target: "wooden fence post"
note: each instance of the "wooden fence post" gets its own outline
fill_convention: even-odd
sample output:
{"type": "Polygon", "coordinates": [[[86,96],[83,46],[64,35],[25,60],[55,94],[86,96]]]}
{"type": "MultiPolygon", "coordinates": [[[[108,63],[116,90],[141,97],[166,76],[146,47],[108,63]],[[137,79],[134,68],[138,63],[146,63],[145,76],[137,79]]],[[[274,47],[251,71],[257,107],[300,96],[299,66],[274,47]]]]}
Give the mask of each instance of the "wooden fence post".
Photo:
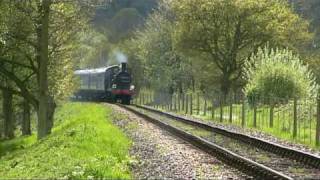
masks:
{"type": "Polygon", "coordinates": [[[293,122],[294,120],[293,125],[293,138],[296,138],[297,134],[297,118],[298,120],[297,115],[297,98],[294,98],[294,102],[293,107],[294,108],[293,111],[293,122]]]}
{"type": "Polygon", "coordinates": [[[200,113],[200,100],[199,93],[197,93],[197,115],[201,114],[200,113]]]}
{"type": "Polygon", "coordinates": [[[256,127],[257,127],[257,108],[258,107],[254,106],[254,110],[253,119],[253,126],[256,127]]]}
{"type": "Polygon", "coordinates": [[[223,122],[223,103],[221,98],[220,101],[220,122],[223,122]]]}
{"type": "Polygon", "coordinates": [[[229,116],[229,123],[232,123],[233,114],[233,110],[232,99],[230,102],[229,109],[230,107],[229,116]]]}
{"type": "Polygon", "coordinates": [[[191,92],[190,97],[190,113],[192,116],[193,112],[193,96],[191,92]]]}
{"type": "Polygon", "coordinates": [[[186,110],[185,109],[185,94],[182,94],[182,111],[186,110]]]}
{"type": "Polygon", "coordinates": [[[185,114],[188,114],[188,107],[189,109],[188,104],[188,94],[186,94],[186,95],[185,99],[186,97],[185,102],[185,107],[186,105],[185,110],[185,114]]]}
{"type": "Polygon", "coordinates": [[[254,98],[253,107],[254,108],[253,111],[254,111],[253,114],[253,126],[256,127],[257,127],[257,110],[256,101],[254,98]]]}
{"type": "Polygon", "coordinates": [[[318,97],[317,100],[317,118],[316,133],[316,146],[320,146],[320,97],[318,97]]]}
{"type": "Polygon", "coordinates": [[[173,106],[175,112],[176,110],[177,112],[177,96],[178,95],[174,94],[174,108],[173,106]]]}
{"type": "Polygon", "coordinates": [[[245,111],[245,98],[243,98],[242,103],[242,115],[241,124],[243,128],[245,125],[245,114],[246,116],[245,111]]]}
{"type": "Polygon", "coordinates": [[[270,120],[269,124],[270,128],[273,128],[273,124],[274,114],[274,106],[272,103],[270,107],[270,110],[269,119],[270,117],[269,122],[270,120]]]}
{"type": "Polygon", "coordinates": [[[169,108],[171,112],[173,109],[173,94],[170,94],[170,105],[169,108]]]}
{"type": "Polygon", "coordinates": [[[178,110],[180,113],[181,108],[180,104],[181,106],[181,94],[179,92],[178,97],[178,110]]]}
{"type": "Polygon", "coordinates": [[[214,100],[212,100],[212,108],[211,112],[212,110],[211,115],[211,116],[214,121],[215,115],[215,109],[214,100]]]}
{"type": "Polygon", "coordinates": [[[143,93],[142,96],[143,101],[143,105],[145,105],[145,93],[143,93]]]}
{"type": "Polygon", "coordinates": [[[208,100],[204,99],[204,116],[206,116],[207,112],[207,101],[208,100]]]}

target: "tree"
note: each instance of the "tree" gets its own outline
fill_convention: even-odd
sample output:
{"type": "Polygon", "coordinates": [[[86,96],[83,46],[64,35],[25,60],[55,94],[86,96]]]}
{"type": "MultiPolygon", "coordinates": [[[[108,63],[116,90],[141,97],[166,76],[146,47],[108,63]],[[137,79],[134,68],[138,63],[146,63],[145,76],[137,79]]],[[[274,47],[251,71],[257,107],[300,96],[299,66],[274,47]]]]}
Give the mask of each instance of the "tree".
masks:
{"type": "Polygon", "coordinates": [[[311,30],[315,33],[315,37],[311,47],[317,50],[320,48],[320,1],[316,0],[289,0],[291,3],[295,11],[300,15],[306,19],[308,19],[310,22],[310,26],[311,30]]]}
{"type": "Polygon", "coordinates": [[[117,42],[122,40],[128,38],[133,31],[142,24],[143,20],[143,18],[136,9],[132,8],[123,8],[125,9],[121,9],[111,20],[111,22],[113,25],[111,29],[111,32],[112,36],[110,36],[110,40],[113,42],[117,42]]]}
{"type": "Polygon", "coordinates": [[[282,50],[276,49],[276,50],[265,47],[264,49],[259,49],[257,53],[251,56],[250,61],[255,64],[247,63],[246,72],[246,77],[248,81],[245,90],[246,94],[250,99],[267,98],[270,100],[265,102],[273,104],[278,102],[276,101],[282,101],[297,98],[316,97],[318,88],[315,78],[313,74],[309,69],[308,66],[304,65],[300,59],[290,51],[287,49],[282,50]]]}
{"type": "Polygon", "coordinates": [[[220,1],[202,0],[183,0],[181,1],[171,1],[172,8],[175,10],[177,19],[177,26],[176,30],[177,46],[184,51],[192,50],[198,52],[208,54],[212,63],[214,63],[221,73],[220,80],[220,88],[224,96],[226,97],[234,83],[240,79],[245,61],[250,54],[256,51],[258,47],[268,42],[272,45],[288,46],[293,48],[306,40],[310,39],[310,35],[308,32],[308,24],[292,12],[286,1],[270,0],[249,0],[245,1],[239,0],[224,0],[220,1]]]}
{"type": "Polygon", "coordinates": [[[93,23],[96,30],[104,35],[113,43],[118,45],[119,41],[121,46],[122,41],[129,39],[138,26],[139,27],[143,25],[147,16],[154,10],[152,9],[157,7],[157,0],[118,0],[116,1],[112,1],[104,8],[97,8],[95,12],[95,16],[93,19],[93,23]]]}
{"type": "Polygon", "coordinates": [[[190,59],[184,56],[175,49],[174,44],[173,31],[174,33],[174,22],[173,13],[164,3],[160,5],[159,10],[155,11],[146,21],[145,28],[137,32],[135,37],[128,46],[137,50],[133,51],[136,55],[136,59],[140,59],[145,74],[141,77],[143,82],[142,86],[154,89],[156,93],[163,93],[172,94],[176,92],[183,93],[187,91],[187,89],[191,87],[194,80],[191,68],[190,59]]]}
{"type": "Polygon", "coordinates": [[[312,73],[306,65],[303,65],[302,61],[288,49],[282,50],[276,49],[276,50],[266,48],[262,49],[259,49],[256,55],[252,55],[250,59],[255,64],[247,63],[247,68],[246,75],[248,83],[244,89],[250,104],[254,106],[258,104],[266,104],[270,105],[270,127],[273,127],[273,112],[276,105],[288,103],[293,98],[295,103],[300,98],[310,97],[315,98],[318,92],[318,86],[316,85],[316,81],[312,73]]]}
{"type": "Polygon", "coordinates": [[[9,87],[9,90],[25,98],[34,108],[37,112],[38,116],[38,138],[40,139],[49,134],[53,125],[53,116],[55,108],[55,103],[59,98],[68,94],[72,88],[72,68],[71,53],[74,49],[74,44],[77,32],[79,32],[79,27],[83,27],[84,18],[82,8],[76,3],[64,1],[59,2],[48,0],[44,0],[40,2],[29,1],[19,2],[7,2],[5,22],[6,31],[2,32],[1,36],[4,41],[5,51],[0,53],[0,75],[10,80],[13,85],[9,87]],[[19,23],[12,23],[20,20],[24,26],[18,29],[19,23]]]}

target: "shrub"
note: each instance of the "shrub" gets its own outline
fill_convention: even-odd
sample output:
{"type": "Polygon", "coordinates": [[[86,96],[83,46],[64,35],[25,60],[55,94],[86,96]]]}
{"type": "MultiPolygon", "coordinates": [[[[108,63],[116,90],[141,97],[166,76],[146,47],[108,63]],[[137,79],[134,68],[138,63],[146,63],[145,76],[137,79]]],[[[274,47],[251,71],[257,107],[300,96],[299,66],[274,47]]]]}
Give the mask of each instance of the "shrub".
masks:
{"type": "Polygon", "coordinates": [[[290,50],[286,49],[281,50],[277,49],[276,50],[266,47],[263,49],[259,49],[257,53],[251,56],[247,62],[246,67],[246,75],[248,82],[245,88],[245,92],[249,100],[252,100],[254,98],[260,98],[276,100],[287,100],[293,98],[301,98],[312,97],[316,96],[317,88],[318,90],[315,79],[313,75],[307,66],[302,63],[298,56],[294,55],[290,50]]]}

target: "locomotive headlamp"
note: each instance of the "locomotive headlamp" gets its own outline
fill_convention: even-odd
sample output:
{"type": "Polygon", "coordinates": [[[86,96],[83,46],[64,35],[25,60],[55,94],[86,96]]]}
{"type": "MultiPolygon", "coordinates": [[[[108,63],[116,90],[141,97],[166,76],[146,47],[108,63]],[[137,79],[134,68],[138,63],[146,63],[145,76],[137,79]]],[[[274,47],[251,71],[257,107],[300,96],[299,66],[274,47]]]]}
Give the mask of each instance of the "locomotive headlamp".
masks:
{"type": "Polygon", "coordinates": [[[133,85],[131,85],[130,88],[130,90],[134,90],[135,86],[133,85]]]}
{"type": "Polygon", "coordinates": [[[112,86],[113,89],[117,88],[117,86],[118,85],[114,84],[112,86]]]}

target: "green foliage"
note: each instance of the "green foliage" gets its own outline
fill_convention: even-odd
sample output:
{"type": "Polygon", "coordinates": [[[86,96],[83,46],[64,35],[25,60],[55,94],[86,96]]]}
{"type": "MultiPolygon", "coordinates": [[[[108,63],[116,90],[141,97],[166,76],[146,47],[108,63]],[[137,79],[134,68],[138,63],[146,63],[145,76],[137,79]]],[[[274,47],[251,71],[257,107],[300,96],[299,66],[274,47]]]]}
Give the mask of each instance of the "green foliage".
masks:
{"type": "Polygon", "coordinates": [[[110,36],[110,40],[111,40],[114,42],[119,41],[117,40],[127,39],[130,35],[135,29],[136,28],[142,24],[143,20],[143,18],[135,8],[123,8],[125,9],[121,9],[111,20],[112,25],[113,24],[111,31],[112,36],[110,36]]]}
{"type": "Polygon", "coordinates": [[[320,1],[318,0],[290,0],[296,12],[303,17],[309,20],[311,29],[315,34],[313,45],[314,50],[319,50],[320,44],[320,1]]]}
{"type": "Polygon", "coordinates": [[[286,47],[295,48],[301,45],[306,41],[310,40],[311,34],[308,33],[308,23],[292,12],[286,1],[272,0],[223,0],[219,1],[205,0],[199,0],[195,1],[189,0],[182,0],[180,1],[170,1],[177,18],[175,33],[176,42],[178,47],[184,52],[193,51],[197,53],[203,53],[207,54],[209,62],[213,62],[219,70],[220,75],[219,84],[222,92],[228,93],[234,84],[241,79],[241,75],[245,59],[260,46],[269,42],[273,45],[278,45],[286,47]]]}
{"type": "Polygon", "coordinates": [[[254,55],[252,55],[247,65],[247,70],[246,72],[248,80],[248,84],[246,86],[245,91],[249,99],[257,97],[280,99],[279,100],[285,99],[296,98],[315,97],[318,88],[315,84],[315,79],[313,75],[306,65],[303,65],[299,58],[286,48],[285,50],[273,49],[269,50],[267,46],[263,49],[259,48],[258,52],[254,55]]]}
{"type": "Polygon", "coordinates": [[[21,138],[9,141],[0,142],[0,174],[1,178],[69,178],[73,179],[86,178],[94,178],[127,179],[131,177],[128,167],[129,158],[128,157],[128,150],[131,144],[130,140],[116,127],[111,123],[111,109],[102,105],[78,103],[67,103],[58,109],[56,116],[56,122],[57,126],[53,129],[53,133],[49,136],[42,140],[37,142],[35,136],[21,138]]]}
{"type": "Polygon", "coordinates": [[[112,48],[109,41],[106,36],[101,33],[95,31],[91,29],[88,30],[83,32],[79,34],[79,42],[77,45],[77,50],[74,52],[73,57],[77,62],[77,66],[76,69],[93,68],[95,68],[105,66],[110,52],[112,48]]]}
{"type": "Polygon", "coordinates": [[[93,18],[94,26],[97,30],[107,36],[111,43],[117,44],[121,42],[130,38],[136,27],[140,27],[144,24],[144,20],[149,14],[157,5],[157,0],[124,0],[116,1],[112,1],[105,7],[107,8],[102,8],[96,9],[95,17],[93,18]]]}
{"type": "Polygon", "coordinates": [[[140,59],[143,65],[143,69],[145,74],[143,81],[145,86],[151,87],[157,91],[173,93],[173,91],[184,90],[190,86],[192,78],[190,59],[178,52],[174,46],[174,37],[173,35],[175,26],[171,15],[173,12],[162,4],[160,9],[152,14],[147,20],[145,25],[145,29],[141,30],[136,33],[136,36],[128,45],[132,47],[136,47],[136,51],[132,52],[136,54],[137,59],[140,59]]]}

